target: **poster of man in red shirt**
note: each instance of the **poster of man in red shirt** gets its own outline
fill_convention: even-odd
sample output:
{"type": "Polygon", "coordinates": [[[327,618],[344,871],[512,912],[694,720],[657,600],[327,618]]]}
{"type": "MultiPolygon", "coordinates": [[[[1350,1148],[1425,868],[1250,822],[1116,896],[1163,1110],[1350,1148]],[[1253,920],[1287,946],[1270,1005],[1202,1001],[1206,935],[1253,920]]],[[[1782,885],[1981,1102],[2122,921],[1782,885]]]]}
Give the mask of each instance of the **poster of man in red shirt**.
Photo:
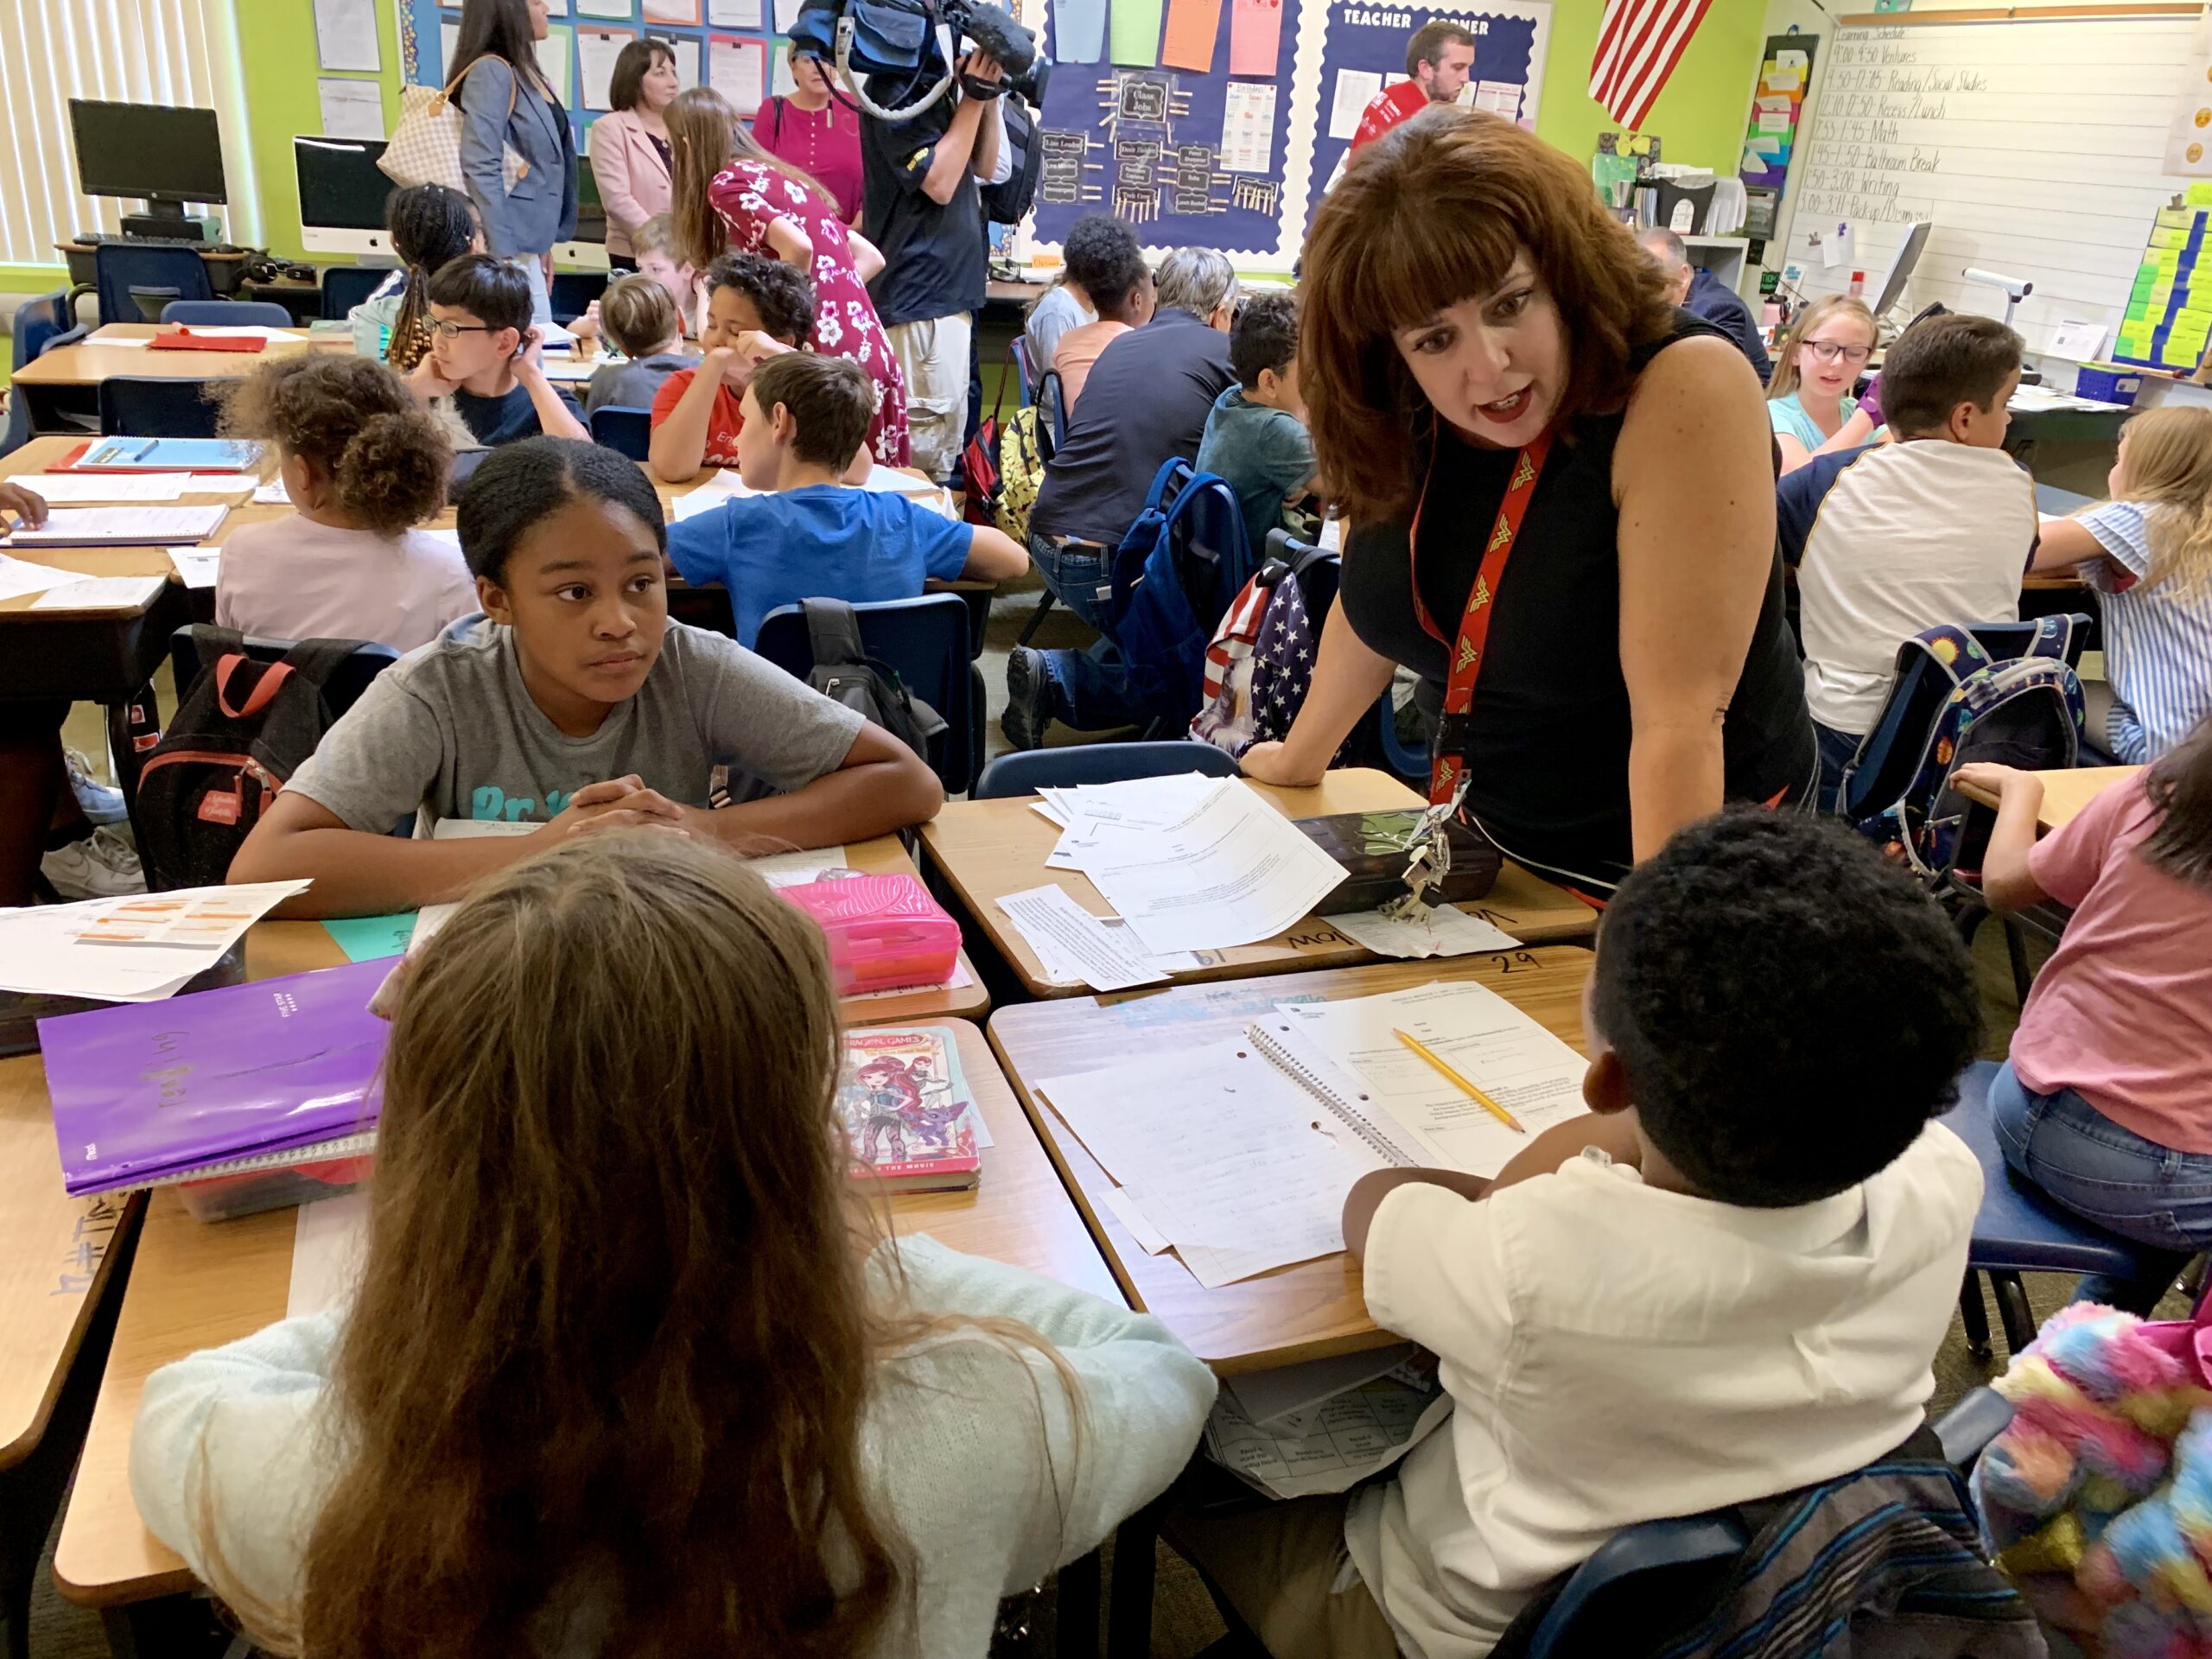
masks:
{"type": "Polygon", "coordinates": [[[1350,144],[1353,152],[1432,105],[1456,103],[1471,77],[1476,57],[1475,38],[1464,25],[1439,18],[1422,26],[1409,37],[1407,50],[1407,79],[1378,93],[1367,105],[1350,144]]]}

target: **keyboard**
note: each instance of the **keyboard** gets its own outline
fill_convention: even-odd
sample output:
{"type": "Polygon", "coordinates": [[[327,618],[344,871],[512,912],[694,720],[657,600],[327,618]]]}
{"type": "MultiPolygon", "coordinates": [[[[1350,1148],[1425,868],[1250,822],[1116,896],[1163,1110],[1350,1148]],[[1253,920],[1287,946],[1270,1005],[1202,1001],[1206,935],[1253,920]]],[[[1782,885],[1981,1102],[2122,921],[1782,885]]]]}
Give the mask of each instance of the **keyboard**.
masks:
{"type": "Polygon", "coordinates": [[[215,253],[233,252],[238,251],[226,244],[209,244],[191,238],[137,236],[95,232],[80,232],[73,239],[79,245],[118,245],[136,246],[188,248],[196,251],[215,253]]]}

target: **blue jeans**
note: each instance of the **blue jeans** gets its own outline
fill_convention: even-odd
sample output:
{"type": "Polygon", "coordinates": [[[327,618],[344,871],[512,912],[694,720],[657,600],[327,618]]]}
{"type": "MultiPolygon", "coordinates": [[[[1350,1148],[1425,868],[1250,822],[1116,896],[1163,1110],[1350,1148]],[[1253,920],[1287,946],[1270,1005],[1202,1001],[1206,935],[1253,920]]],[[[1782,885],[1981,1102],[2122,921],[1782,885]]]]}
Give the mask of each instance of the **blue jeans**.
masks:
{"type": "Polygon", "coordinates": [[[1862,738],[1836,731],[1815,721],[1814,724],[1820,767],[1816,799],[1816,810],[1824,815],[1833,815],[1840,810],[1843,774],[1857,754],[1862,738]]]}
{"type": "Polygon", "coordinates": [[[2076,1288],[2075,1300],[2091,1300],[2146,1316],[2190,1257],[2212,1246],[2212,1154],[2185,1153],[2145,1140],[2105,1116],[2072,1089],[2037,1095],[2019,1081],[2009,1060],[1992,1079],[1987,1099],[1999,1142],[2008,1164],[2061,1205],[2116,1234],[2163,1253],[2139,1278],[2087,1275],[2076,1288]]]}
{"type": "MultiPolygon", "coordinates": [[[[1103,636],[1086,650],[1057,649],[1045,652],[1052,693],[1051,715],[1077,730],[1095,730],[1143,722],[1147,716],[1130,704],[1127,690],[1128,670],[1119,647],[1103,636]]],[[[1033,532],[1028,550],[1048,589],[1079,621],[1103,630],[1112,550],[1082,543],[1064,547],[1033,532]]]]}

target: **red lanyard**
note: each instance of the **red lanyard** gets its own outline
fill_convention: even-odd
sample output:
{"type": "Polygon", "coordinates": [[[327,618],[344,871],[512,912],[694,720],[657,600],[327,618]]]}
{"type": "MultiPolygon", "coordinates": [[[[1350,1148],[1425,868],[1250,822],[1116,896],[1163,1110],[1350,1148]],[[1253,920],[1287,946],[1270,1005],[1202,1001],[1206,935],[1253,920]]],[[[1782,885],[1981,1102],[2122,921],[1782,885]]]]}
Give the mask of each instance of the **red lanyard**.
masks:
{"type": "MultiPolygon", "coordinates": [[[[1452,731],[1470,709],[1499,585],[1552,443],[1548,428],[1517,454],[1501,505],[1459,622],[1457,639],[1452,649],[1443,702],[1446,720],[1432,767],[1429,798],[1433,806],[1453,800],[1464,756],[1453,751],[1452,731]]],[[[1417,571],[1420,524],[1429,480],[1426,476],[1408,531],[1408,561],[1415,614],[1423,630],[1440,643],[1446,642],[1421,598],[1417,571]]]]}

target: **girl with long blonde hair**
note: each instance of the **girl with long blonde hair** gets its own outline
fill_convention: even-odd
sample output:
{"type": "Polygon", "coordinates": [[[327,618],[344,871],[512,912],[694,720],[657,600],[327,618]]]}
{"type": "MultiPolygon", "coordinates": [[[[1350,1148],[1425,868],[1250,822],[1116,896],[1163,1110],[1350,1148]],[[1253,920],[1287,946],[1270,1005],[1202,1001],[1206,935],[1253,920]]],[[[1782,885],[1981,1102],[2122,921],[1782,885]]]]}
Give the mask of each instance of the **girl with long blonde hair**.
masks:
{"type": "Polygon", "coordinates": [[[874,461],[901,467],[911,459],[904,380],[865,284],[883,269],[883,257],[872,243],[842,222],[830,193],[801,170],[767,153],[742,125],[727,100],[709,87],[679,93],[664,114],[672,150],[672,213],[682,258],[700,272],[727,252],[761,253],[793,265],[808,276],[816,290],[816,319],[806,345],[818,353],[849,358],[869,373],[876,407],[866,442],[874,461]]]}
{"type": "Polygon", "coordinates": [[[2085,682],[2091,739],[2124,763],[2153,761],[2179,744],[2212,710],[2212,408],[2172,405],[2137,413],[2124,427],[2107,482],[2111,498],[2069,518],[2044,518],[2033,567],[2040,571],[2075,567],[2100,596],[2107,679],[2085,682]]]}
{"type": "Polygon", "coordinates": [[[147,1381],[131,1455],[139,1512],[271,1651],[327,1658],[490,1659],[526,1651],[627,1656],[985,1654],[998,1599],[1086,1551],[1182,1467],[1215,1394],[1212,1376],[1154,1321],[1014,1268],[957,1255],[922,1236],[879,1243],[847,1181],[848,1149],[833,1110],[842,1043],[823,938],[732,855],[663,831],[582,833],[488,880],[403,971],[388,1056],[365,1266],[351,1308],[294,1320],[162,1369],[147,1381]]]}
{"type": "Polygon", "coordinates": [[[1878,424],[1869,410],[1862,410],[1853,390],[1879,336],[1874,315],[1860,300],[1844,296],[1827,296],[1810,302],[1797,314],[1777,356],[1768,390],[1768,411],[1785,474],[1802,466],[1815,455],[1859,447],[1871,441],[1878,424]]]}

